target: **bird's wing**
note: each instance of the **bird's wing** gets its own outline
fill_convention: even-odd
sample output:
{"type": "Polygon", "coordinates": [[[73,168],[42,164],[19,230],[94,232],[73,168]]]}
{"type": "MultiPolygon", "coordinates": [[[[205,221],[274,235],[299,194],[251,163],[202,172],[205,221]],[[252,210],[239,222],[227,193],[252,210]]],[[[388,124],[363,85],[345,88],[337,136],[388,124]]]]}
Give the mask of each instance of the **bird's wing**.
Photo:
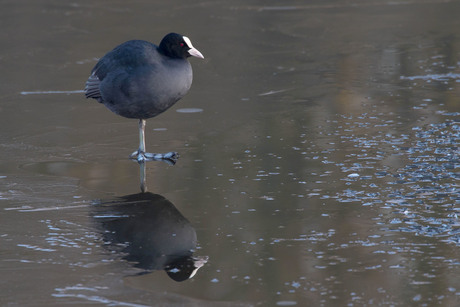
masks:
{"type": "Polygon", "coordinates": [[[100,102],[102,102],[102,97],[100,91],[100,82],[101,82],[97,75],[95,71],[93,71],[91,75],[88,79],[85,86],[85,94],[86,98],[93,98],[99,101],[100,102]]]}
{"type": "Polygon", "coordinates": [[[100,84],[105,79],[108,74],[112,74],[147,66],[152,67],[152,58],[156,56],[155,61],[162,61],[157,51],[153,52],[157,47],[149,42],[138,40],[132,40],[118,46],[100,59],[93,69],[86,83],[85,90],[85,94],[87,98],[93,98],[102,103],[102,96],[100,90],[100,84]]]}

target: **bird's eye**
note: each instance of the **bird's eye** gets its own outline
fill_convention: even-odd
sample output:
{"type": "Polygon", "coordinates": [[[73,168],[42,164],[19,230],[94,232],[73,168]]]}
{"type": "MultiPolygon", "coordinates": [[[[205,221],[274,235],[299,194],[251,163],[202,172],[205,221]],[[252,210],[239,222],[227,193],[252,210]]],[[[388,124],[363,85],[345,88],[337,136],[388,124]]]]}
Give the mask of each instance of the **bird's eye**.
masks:
{"type": "Polygon", "coordinates": [[[184,45],[183,41],[182,43],[181,41],[180,46],[183,47],[184,45]]]}

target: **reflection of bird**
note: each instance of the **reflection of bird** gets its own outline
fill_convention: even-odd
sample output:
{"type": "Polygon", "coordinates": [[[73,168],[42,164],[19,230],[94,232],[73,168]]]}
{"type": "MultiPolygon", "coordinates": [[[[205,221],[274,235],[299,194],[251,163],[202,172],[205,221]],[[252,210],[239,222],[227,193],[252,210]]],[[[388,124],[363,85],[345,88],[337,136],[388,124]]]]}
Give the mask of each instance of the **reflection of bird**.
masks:
{"type": "Polygon", "coordinates": [[[123,246],[122,251],[125,255],[123,259],[135,263],[134,266],[148,271],[155,270],[165,270],[170,277],[177,281],[182,281],[192,277],[200,267],[206,263],[208,257],[193,257],[193,253],[196,247],[197,239],[195,230],[190,223],[175,207],[171,202],[159,195],[147,192],[122,197],[117,200],[101,204],[97,207],[94,217],[104,228],[104,240],[114,248],[123,246]]]}
{"type": "Polygon", "coordinates": [[[200,52],[193,47],[189,38],[175,33],[170,33],[163,38],[159,46],[146,41],[138,40],[133,40],[123,43],[102,57],[93,69],[85,87],[85,94],[87,98],[93,98],[102,103],[116,114],[129,118],[139,119],[140,147],[131,156],[139,161],[167,159],[175,161],[177,154],[173,152],[165,154],[153,154],[145,152],[145,142],[144,135],[146,119],[153,117],[165,111],[184,96],[188,91],[192,82],[192,70],[187,58],[191,56],[204,58],[200,52]]]}

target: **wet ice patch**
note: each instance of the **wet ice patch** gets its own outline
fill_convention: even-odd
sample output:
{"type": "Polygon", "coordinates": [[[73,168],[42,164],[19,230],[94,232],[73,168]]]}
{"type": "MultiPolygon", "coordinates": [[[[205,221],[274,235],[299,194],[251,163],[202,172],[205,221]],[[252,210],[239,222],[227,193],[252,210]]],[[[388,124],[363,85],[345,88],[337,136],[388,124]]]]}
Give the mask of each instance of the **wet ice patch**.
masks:
{"type": "Polygon", "coordinates": [[[262,93],[258,94],[258,96],[266,96],[282,93],[287,91],[290,89],[283,89],[281,90],[272,90],[262,93]]]}
{"type": "Polygon", "coordinates": [[[359,177],[359,174],[357,173],[352,173],[346,176],[349,178],[355,178],[359,177]]]}
{"type": "Polygon", "coordinates": [[[425,75],[407,76],[401,76],[400,79],[403,80],[429,80],[444,81],[450,79],[460,80],[460,74],[454,73],[447,73],[445,74],[429,74],[425,75]]]}
{"type": "Polygon", "coordinates": [[[177,109],[176,112],[181,113],[199,113],[203,112],[203,109],[199,108],[180,108],[182,109],[177,109]]]}
{"type": "Polygon", "coordinates": [[[438,238],[444,241],[460,245],[460,209],[458,205],[460,201],[460,193],[458,185],[460,162],[460,122],[450,114],[440,113],[446,116],[446,121],[438,123],[413,126],[411,134],[374,134],[370,133],[363,136],[354,135],[354,130],[350,129],[351,137],[343,136],[346,142],[356,142],[361,154],[348,153],[349,162],[340,164],[346,183],[350,187],[337,195],[338,202],[349,203],[358,203],[364,206],[380,206],[391,211],[384,220],[388,231],[396,231],[411,232],[419,235],[438,238]],[[393,170],[385,164],[393,159],[402,165],[393,170]],[[367,154],[375,151],[379,151],[378,156],[367,154]],[[355,159],[361,159],[363,163],[357,164],[355,159]]]}
{"type": "Polygon", "coordinates": [[[31,249],[36,251],[47,252],[54,252],[57,250],[55,249],[47,248],[43,248],[35,245],[23,244],[17,244],[18,247],[23,247],[27,249],[31,249]]]}
{"type": "Polygon", "coordinates": [[[297,302],[295,301],[280,301],[276,302],[276,305],[279,306],[293,306],[297,305],[297,302]]]}
{"type": "Polygon", "coordinates": [[[57,90],[51,90],[49,91],[23,91],[19,93],[22,95],[38,95],[57,94],[80,94],[85,92],[82,90],[71,90],[67,91],[57,90]]]}

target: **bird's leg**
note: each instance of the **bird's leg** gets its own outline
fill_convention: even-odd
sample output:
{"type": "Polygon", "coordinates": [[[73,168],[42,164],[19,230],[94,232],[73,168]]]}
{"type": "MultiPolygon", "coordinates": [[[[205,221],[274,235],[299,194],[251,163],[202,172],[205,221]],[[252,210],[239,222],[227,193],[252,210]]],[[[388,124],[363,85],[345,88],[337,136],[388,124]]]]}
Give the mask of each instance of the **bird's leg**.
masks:
{"type": "Polygon", "coordinates": [[[139,161],[137,162],[152,161],[157,161],[161,160],[166,162],[169,164],[174,165],[179,157],[176,152],[170,152],[163,154],[153,153],[149,153],[145,152],[145,131],[146,119],[139,119],[139,138],[140,142],[139,149],[131,154],[130,158],[139,161]]]}
{"type": "Polygon", "coordinates": [[[140,143],[138,151],[140,153],[145,153],[145,132],[146,120],[142,119],[140,119],[139,122],[139,141],[140,143]]]}
{"type": "Polygon", "coordinates": [[[131,159],[135,159],[139,161],[140,162],[145,161],[144,157],[145,149],[145,126],[146,122],[144,119],[140,119],[138,124],[139,128],[139,138],[140,142],[139,149],[131,154],[130,157],[131,159]]]}
{"type": "Polygon", "coordinates": [[[144,161],[140,161],[139,163],[138,161],[140,168],[140,184],[141,192],[144,193],[147,191],[146,178],[146,165],[144,161]]]}

